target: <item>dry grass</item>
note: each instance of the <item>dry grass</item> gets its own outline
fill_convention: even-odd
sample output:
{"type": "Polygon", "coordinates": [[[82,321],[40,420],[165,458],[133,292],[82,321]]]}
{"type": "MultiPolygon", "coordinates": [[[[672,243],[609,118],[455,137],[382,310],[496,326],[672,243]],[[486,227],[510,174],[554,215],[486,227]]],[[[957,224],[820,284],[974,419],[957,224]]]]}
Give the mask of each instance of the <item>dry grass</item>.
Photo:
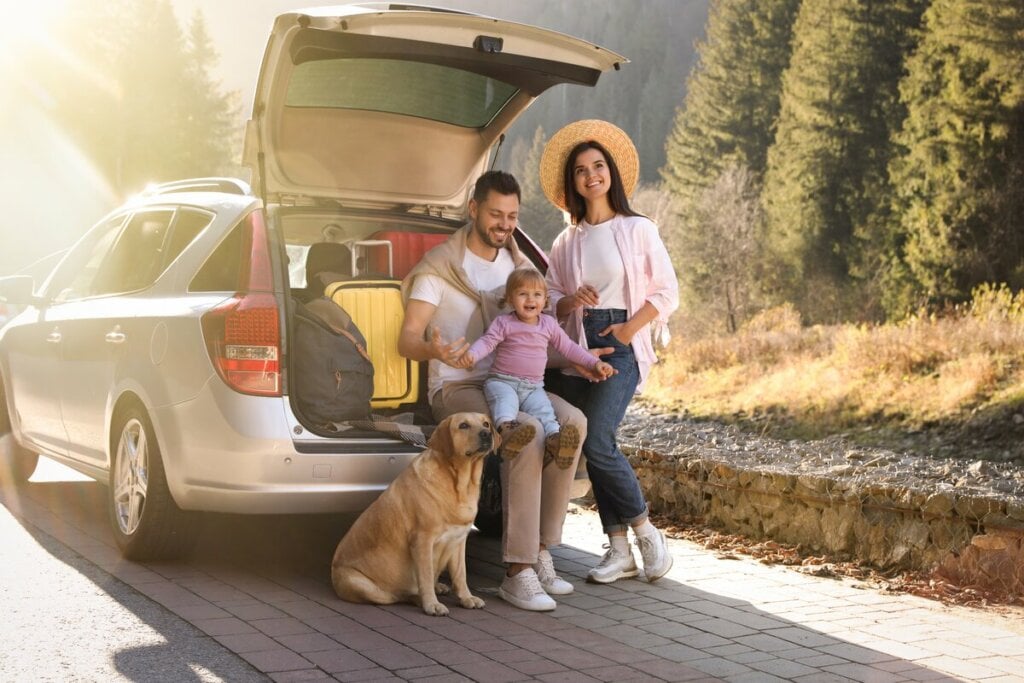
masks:
{"type": "Polygon", "coordinates": [[[675,410],[685,409],[696,416],[716,418],[781,415],[817,434],[880,422],[906,427],[955,422],[982,409],[1001,407],[1016,408],[1024,403],[1024,292],[1014,296],[1004,288],[979,288],[972,303],[941,316],[918,316],[897,324],[800,327],[798,314],[788,306],[766,311],[733,336],[691,342],[679,339],[664,355],[663,364],[653,373],[645,396],[656,404],[675,410]]]}

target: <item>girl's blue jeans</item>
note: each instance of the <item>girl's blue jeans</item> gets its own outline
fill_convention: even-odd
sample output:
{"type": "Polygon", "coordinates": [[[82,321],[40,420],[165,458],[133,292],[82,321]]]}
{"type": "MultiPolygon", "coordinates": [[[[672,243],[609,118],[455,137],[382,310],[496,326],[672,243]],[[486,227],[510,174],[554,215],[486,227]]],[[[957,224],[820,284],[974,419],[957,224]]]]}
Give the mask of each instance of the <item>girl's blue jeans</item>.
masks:
{"type": "Polygon", "coordinates": [[[555,416],[553,407],[544,389],[543,382],[534,382],[527,379],[500,373],[492,373],[486,377],[483,389],[495,425],[500,427],[504,422],[516,419],[520,410],[536,418],[542,425],[546,436],[558,432],[560,428],[555,416]]]}

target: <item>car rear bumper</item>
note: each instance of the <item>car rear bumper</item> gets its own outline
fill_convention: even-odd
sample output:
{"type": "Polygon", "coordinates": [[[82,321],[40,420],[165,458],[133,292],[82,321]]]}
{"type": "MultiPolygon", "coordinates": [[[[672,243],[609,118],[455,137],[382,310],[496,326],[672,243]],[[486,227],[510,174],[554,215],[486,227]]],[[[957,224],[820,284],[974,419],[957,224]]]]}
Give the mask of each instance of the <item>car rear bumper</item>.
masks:
{"type": "Polygon", "coordinates": [[[387,438],[323,439],[304,432],[297,434],[287,398],[266,398],[236,394],[214,377],[196,399],[154,410],[153,423],[161,449],[170,491],[179,507],[189,510],[236,513],[294,513],[357,512],[366,508],[419,452],[417,447],[387,438]]]}

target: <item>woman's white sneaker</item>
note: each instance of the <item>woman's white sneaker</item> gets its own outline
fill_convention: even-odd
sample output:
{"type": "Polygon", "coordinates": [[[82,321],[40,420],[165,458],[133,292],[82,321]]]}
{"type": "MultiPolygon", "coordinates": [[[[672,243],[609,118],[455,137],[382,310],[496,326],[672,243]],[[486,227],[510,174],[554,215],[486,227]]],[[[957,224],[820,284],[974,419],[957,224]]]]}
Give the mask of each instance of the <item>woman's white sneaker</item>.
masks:
{"type": "Polygon", "coordinates": [[[648,581],[652,582],[662,577],[671,569],[673,562],[672,556],[668,551],[663,534],[656,530],[653,534],[637,535],[636,544],[640,551],[643,562],[645,576],[648,581]]]}
{"type": "Polygon", "coordinates": [[[545,549],[540,551],[538,558],[538,562],[533,566],[543,590],[549,595],[567,595],[573,593],[574,587],[571,583],[559,577],[554,569],[552,556],[548,550],[545,549]]]}
{"type": "Polygon", "coordinates": [[[619,579],[638,576],[639,572],[631,550],[621,551],[606,544],[607,550],[598,565],[589,571],[587,578],[587,582],[604,584],[613,582],[619,579]]]}
{"type": "Polygon", "coordinates": [[[512,576],[506,576],[498,590],[497,594],[500,598],[521,609],[532,611],[550,611],[556,608],[556,603],[544,590],[533,568],[529,567],[512,576]]]}

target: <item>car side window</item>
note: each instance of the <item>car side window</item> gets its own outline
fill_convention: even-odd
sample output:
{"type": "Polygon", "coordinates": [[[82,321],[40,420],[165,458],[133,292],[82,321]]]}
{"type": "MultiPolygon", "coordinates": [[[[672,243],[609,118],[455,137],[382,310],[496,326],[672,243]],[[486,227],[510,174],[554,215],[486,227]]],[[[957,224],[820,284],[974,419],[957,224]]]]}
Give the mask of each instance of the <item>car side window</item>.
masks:
{"type": "Polygon", "coordinates": [[[164,259],[161,269],[161,273],[184,251],[205,228],[211,224],[215,216],[211,213],[194,209],[179,208],[171,230],[164,253],[164,259]]]}
{"type": "Polygon", "coordinates": [[[190,283],[189,292],[207,292],[236,291],[239,282],[242,262],[243,223],[234,227],[210,256],[190,283]]]}
{"type": "Polygon", "coordinates": [[[79,299],[90,295],[90,286],[106,257],[110,251],[125,222],[125,216],[121,215],[91,230],[70,250],[68,254],[57,267],[45,286],[45,292],[58,303],[79,299]]]}
{"type": "Polygon", "coordinates": [[[90,285],[89,294],[95,296],[135,291],[150,286],[162,271],[165,260],[165,244],[168,238],[170,225],[175,213],[173,208],[149,211],[142,211],[133,215],[117,239],[112,249],[104,260],[96,277],[90,285]]]}

